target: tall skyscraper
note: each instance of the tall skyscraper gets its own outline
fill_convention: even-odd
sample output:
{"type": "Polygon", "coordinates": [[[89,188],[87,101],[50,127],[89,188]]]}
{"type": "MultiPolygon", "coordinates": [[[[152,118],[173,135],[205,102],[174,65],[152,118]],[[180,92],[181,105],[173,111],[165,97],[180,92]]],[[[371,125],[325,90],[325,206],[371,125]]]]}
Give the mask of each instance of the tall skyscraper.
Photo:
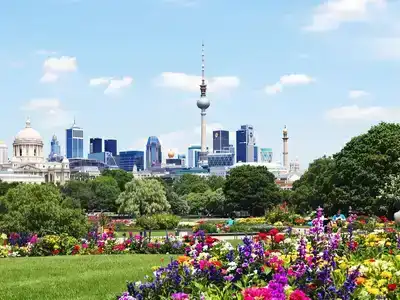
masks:
{"type": "Polygon", "coordinates": [[[90,138],[90,148],[89,152],[90,154],[95,153],[99,153],[103,152],[102,148],[102,139],[100,138],[90,138]]]}
{"type": "Polygon", "coordinates": [[[77,126],[75,120],[74,121],[73,126],[69,129],[66,130],[66,150],[67,158],[83,158],[83,129],[77,126]]]}
{"type": "Polygon", "coordinates": [[[117,140],[113,139],[107,139],[104,141],[105,151],[107,152],[111,152],[113,156],[117,156],[117,140]]]}
{"type": "Polygon", "coordinates": [[[119,167],[124,170],[128,172],[132,172],[133,171],[133,167],[136,166],[138,171],[139,170],[144,170],[144,151],[121,151],[119,155],[119,167]]]}
{"type": "Polygon", "coordinates": [[[220,152],[223,150],[224,150],[229,147],[229,131],[225,130],[214,130],[213,133],[213,152],[220,152]]]}
{"type": "Polygon", "coordinates": [[[201,109],[201,151],[199,155],[199,159],[202,165],[205,165],[207,161],[207,156],[206,135],[206,124],[205,120],[206,112],[207,108],[210,106],[210,102],[207,98],[206,95],[207,85],[205,81],[205,75],[204,42],[202,45],[202,80],[200,86],[200,98],[197,102],[197,107],[201,109]]]}
{"type": "Polygon", "coordinates": [[[236,157],[236,161],[239,162],[254,162],[255,151],[254,153],[255,142],[254,129],[252,125],[241,125],[240,129],[236,131],[236,152],[237,150],[236,157]]]}
{"type": "Polygon", "coordinates": [[[8,148],[6,144],[4,142],[0,141],[0,165],[9,163],[8,162],[8,148]]]}
{"type": "Polygon", "coordinates": [[[201,146],[195,145],[194,146],[190,146],[188,149],[188,167],[191,168],[197,168],[198,166],[199,158],[199,154],[201,150],[201,146]]]}
{"type": "Polygon", "coordinates": [[[285,167],[288,171],[289,169],[288,152],[288,139],[289,139],[288,135],[288,131],[285,124],[283,131],[283,138],[282,136],[283,144],[283,167],[285,167]]]}
{"type": "Polygon", "coordinates": [[[149,168],[156,165],[161,165],[162,159],[162,154],[161,145],[157,137],[151,135],[148,139],[146,147],[146,168],[149,168]]]}
{"type": "Polygon", "coordinates": [[[266,162],[271,163],[273,158],[273,152],[271,148],[261,148],[260,150],[260,154],[261,162],[266,162]]]}
{"type": "Polygon", "coordinates": [[[51,150],[49,156],[49,160],[52,161],[57,160],[57,158],[61,158],[61,151],[60,147],[59,142],[56,135],[54,134],[51,141],[51,150]]]}

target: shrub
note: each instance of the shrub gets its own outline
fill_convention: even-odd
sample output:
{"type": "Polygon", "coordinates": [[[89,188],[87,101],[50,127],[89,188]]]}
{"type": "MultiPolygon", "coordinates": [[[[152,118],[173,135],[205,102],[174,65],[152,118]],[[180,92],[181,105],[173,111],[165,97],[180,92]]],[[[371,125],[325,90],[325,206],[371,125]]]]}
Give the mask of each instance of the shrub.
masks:
{"type": "Polygon", "coordinates": [[[39,256],[60,255],[66,255],[71,254],[75,246],[79,241],[75,238],[66,234],[62,234],[60,235],[47,235],[37,241],[33,246],[32,251],[31,249],[32,256],[39,256]]]}
{"type": "Polygon", "coordinates": [[[156,229],[167,230],[174,229],[178,226],[180,219],[180,218],[174,215],[164,214],[158,214],[154,215],[149,215],[143,216],[137,219],[136,221],[136,225],[146,230],[158,230],[156,229]]]}

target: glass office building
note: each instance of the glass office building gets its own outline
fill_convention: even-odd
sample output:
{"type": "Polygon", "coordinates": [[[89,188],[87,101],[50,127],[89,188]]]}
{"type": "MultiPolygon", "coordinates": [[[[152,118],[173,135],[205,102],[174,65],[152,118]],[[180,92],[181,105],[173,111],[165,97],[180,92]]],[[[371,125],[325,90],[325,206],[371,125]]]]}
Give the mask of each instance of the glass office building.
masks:
{"type": "Polygon", "coordinates": [[[198,168],[199,162],[199,153],[201,150],[201,146],[197,145],[193,145],[195,146],[190,146],[188,149],[188,167],[191,168],[198,168]]]}
{"type": "Polygon", "coordinates": [[[100,138],[90,138],[90,148],[89,153],[99,153],[103,152],[102,147],[102,139],[100,138]]]}
{"type": "Polygon", "coordinates": [[[239,162],[254,162],[255,154],[255,149],[254,151],[255,143],[254,129],[252,125],[241,125],[240,129],[236,131],[236,161],[239,162]]]}
{"type": "Polygon", "coordinates": [[[273,153],[272,148],[261,148],[260,150],[260,154],[261,162],[266,162],[271,163],[273,158],[273,153]]]}
{"type": "Polygon", "coordinates": [[[254,162],[258,162],[258,155],[259,157],[258,152],[258,146],[254,146],[254,162]]]}
{"type": "Polygon", "coordinates": [[[114,157],[117,156],[117,140],[113,139],[106,139],[104,142],[105,149],[103,149],[107,152],[111,152],[114,157]]]}
{"type": "Polygon", "coordinates": [[[148,169],[152,167],[152,166],[156,166],[161,165],[162,160],[162,156],[161,145],[157,137],[153,136],[152,136],[148,138],[148,139],[146,147],[146,168],[148,169]]]}
{"type": "Polygon", "coordinates": [[[66,154],[68,159],[73,158],[83,158],[83,151],[84,147],[83,144],[84,139],[83,134],[83,129],[77,126],[74,121],[73,126],[69,129],[66,130],[66,154]]]}
{"type": "Polygon", "coordinates": [[[229,147],[229,131],[225,130],[216,130],[214,131],[213,132],[213,152],[218,152],[229,147]]]}
{"type": "Polygon", "coordinates": [[[132,172],[133,171],[133,167],[136,165],[138,171],[143,170],[144,170],[144,151],[121,151],[119,154],[119,165],[120,169],[122,169],[128,172],[132,172]]]}

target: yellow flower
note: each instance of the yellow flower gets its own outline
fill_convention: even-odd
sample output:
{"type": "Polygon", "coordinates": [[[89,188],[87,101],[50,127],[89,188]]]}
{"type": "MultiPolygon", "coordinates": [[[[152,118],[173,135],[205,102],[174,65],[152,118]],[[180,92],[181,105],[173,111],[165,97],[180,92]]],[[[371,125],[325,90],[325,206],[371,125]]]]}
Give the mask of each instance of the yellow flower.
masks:
{"type": "Polygon", "coordinates": [[[155,271],[159,269],[159,266],[154,266],[151,268],[153,272],[154,271],[155,271]]]}
{"type": "Polygon", "coordinates": [[[346,269],[347,268],[347,264],[345,262],[341,262],[343,263],[340,263],[339,267],[341,268],[339,269],[346,269]]]}
{"type": "Polygon", "coordinates": [[[389,279],[392,278],[392,274],[391,273],[387,271],[383,271],[381,274],[381,277],[389,279]]]}
{"type": "Polygon", "coordinates": [[[368,294],[369,293],[373,295],[378,295],[379,293],[379,289],[375,288],[367,287],[368,294]]]}
{"type": "Polygon", "coordinates": [[[390,242],[386,242],[386,246],[391,246],[393,244],[390,242]]]}
{"type": "Polygon", "coordinates": [[[400,261],[400,255],[396,255],[396,259],[400,261]]]}

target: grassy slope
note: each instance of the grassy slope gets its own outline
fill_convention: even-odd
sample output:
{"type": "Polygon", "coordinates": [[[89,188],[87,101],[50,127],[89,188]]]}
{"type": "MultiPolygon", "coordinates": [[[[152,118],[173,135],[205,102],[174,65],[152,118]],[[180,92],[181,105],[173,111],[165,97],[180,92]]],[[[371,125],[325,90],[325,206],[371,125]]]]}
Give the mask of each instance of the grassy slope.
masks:
{"type": "Polygon", "coordinates": [[[50,300],[70,300],[83,299],[88,300],[115,299],[115,296],[125,290],[127,280],[131,281],[142,280],[145,275],[151,273],[151,267],[161,265],[161,258],[165,259],[165,264],[170,260],[170,256],[166,255],[114,255],[110,256],[103,255],[99,256],[72,256],[6,259],[0,259],[0,272],[2,280],[0,286],[0,299],[14,300],[18,299],[29,300],[33,299],[50,300]]]}

